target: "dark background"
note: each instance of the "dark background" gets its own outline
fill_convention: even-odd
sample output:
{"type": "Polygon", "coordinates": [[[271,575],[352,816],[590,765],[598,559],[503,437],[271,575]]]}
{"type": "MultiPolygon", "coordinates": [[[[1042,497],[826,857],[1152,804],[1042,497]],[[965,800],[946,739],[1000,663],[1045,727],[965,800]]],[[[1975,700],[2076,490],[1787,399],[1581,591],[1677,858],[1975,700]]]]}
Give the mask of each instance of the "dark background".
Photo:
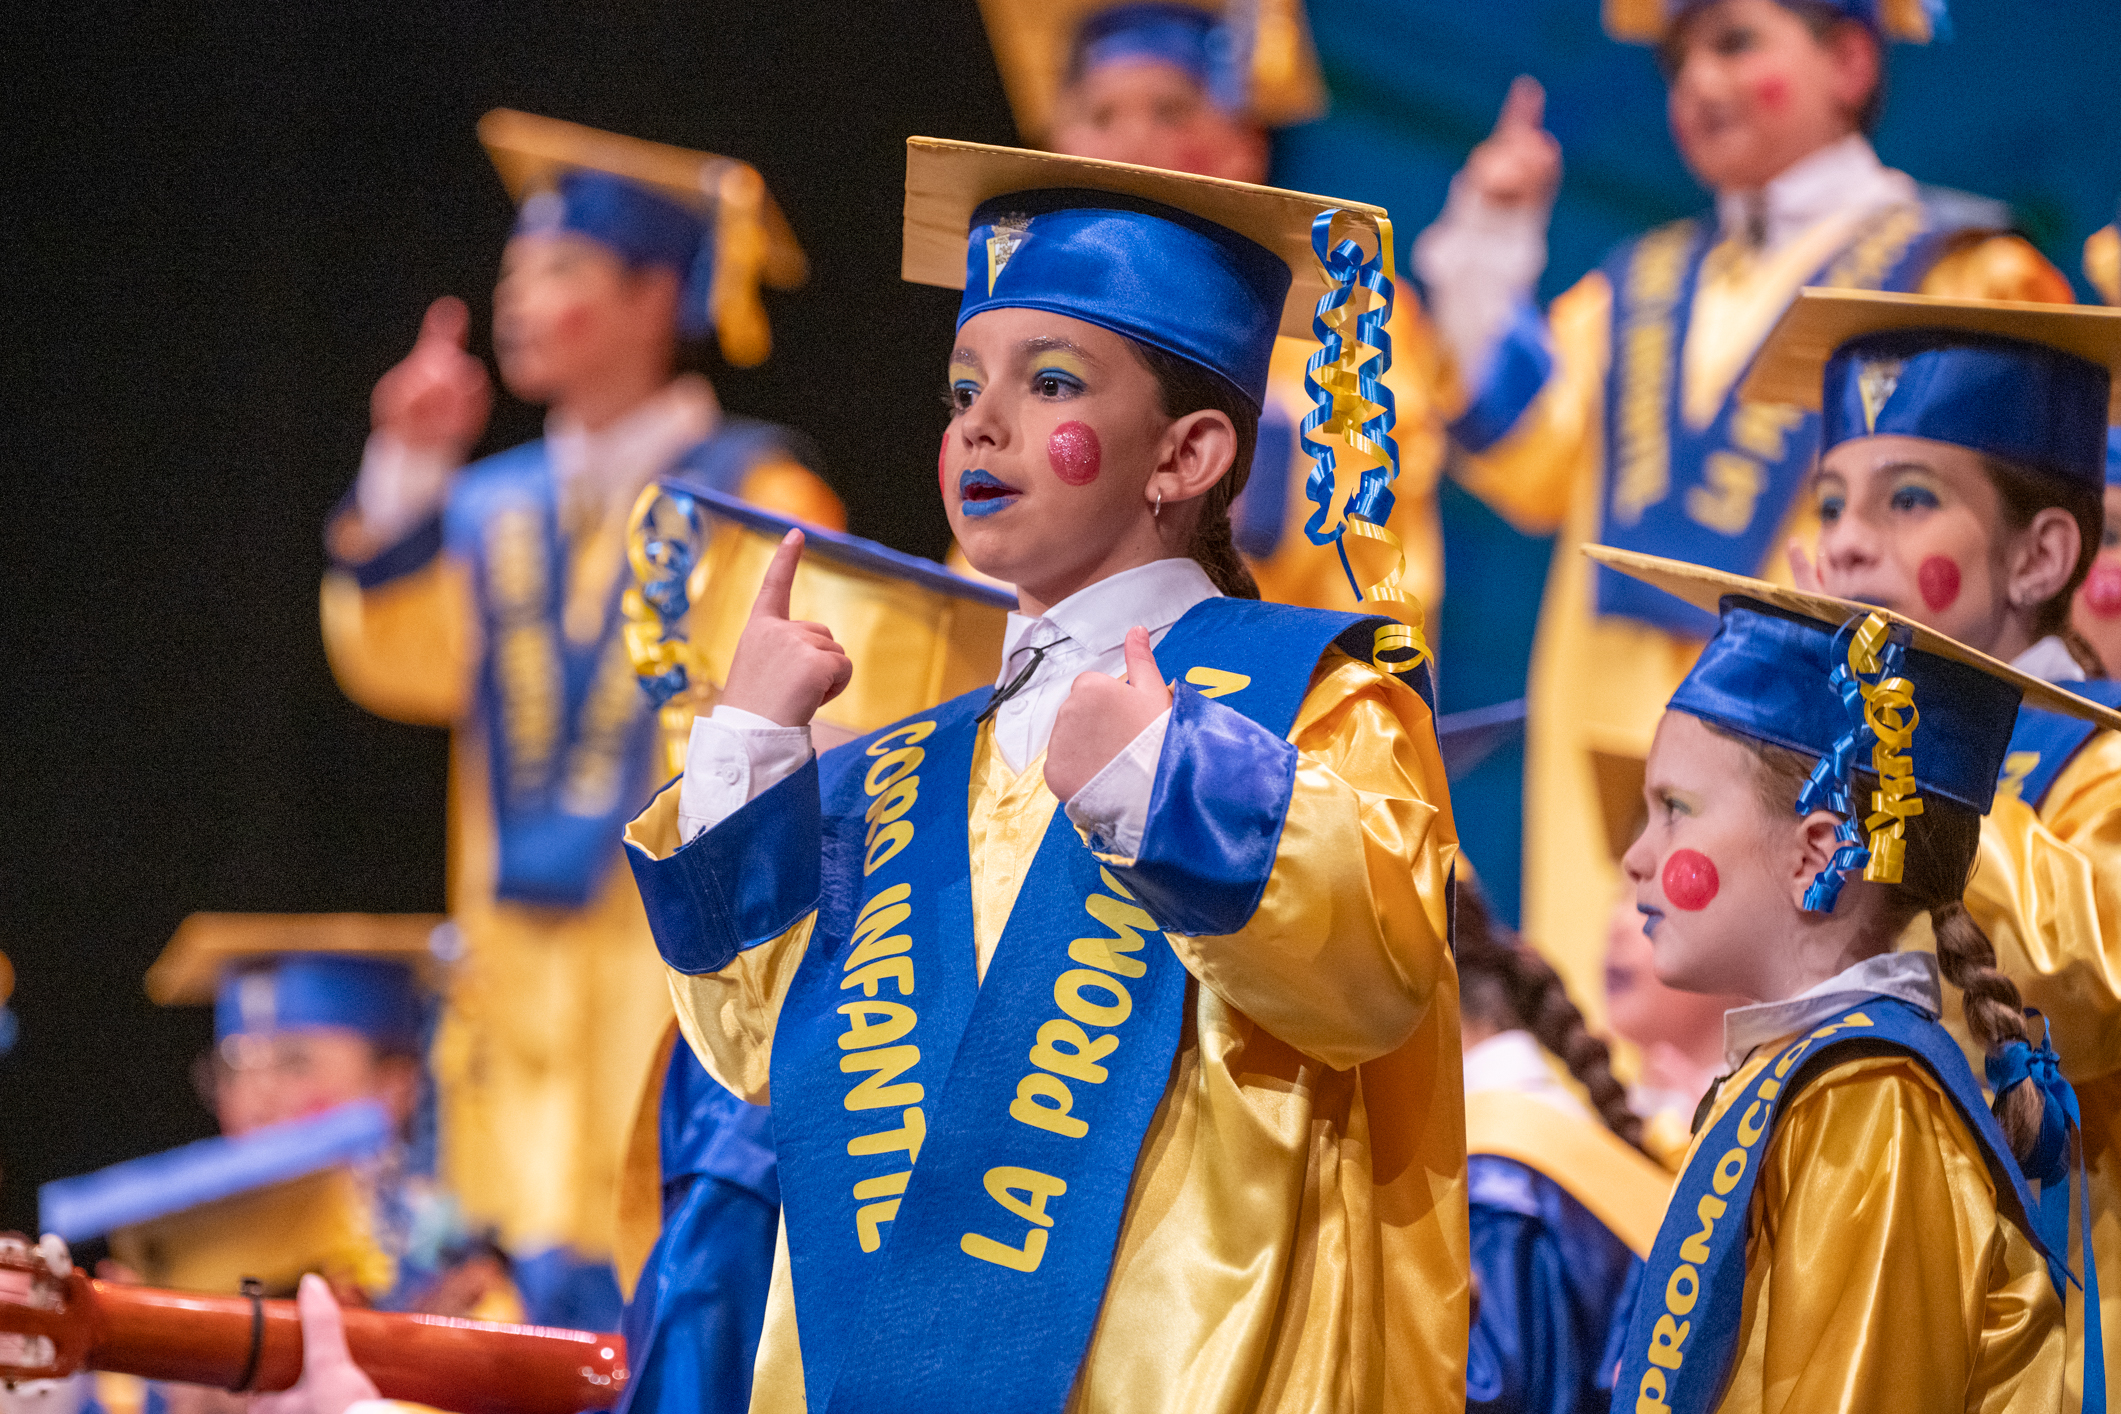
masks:
{"type": "MultiPolygon", "coordinates": [[[[187,1075],[212,1030],[205,1011],[160,1012],[145,1001],[140,976],[188,911],[437,910],[442,904],[444,734],[380,722],[341,698],[324,664],[316,621],[321,524],[357,467],[373,380],[408,349],[427,301],[456,292],[484,319],[510,211],[472,130],[479,113],[503,104],[753,160],[783,204],[815,266],[806,290],[770,298],[776,353],[761,370],[715,373],[728,408],[801,426],[816,436],[858,533],[931,554],[947,539],[929,470],[941,425],[941,362],[956,296],[898,281],[902,141],[909,132],[1006,143],[1014,136],[973,0],[538,3],[534,0],[379,0],[327,9],[262,0],[61,6],[17,1],[0,48],[0,750],[0,947],[16,964],[21,1041],[0,1067],[0,1228],[35,1229],[35,1184],[209,1133],[187,1075]]],[[[1569,163],[1544,291],[1555,294],[1624,234],[1703,204],[1663,134],[1662,89],[1648,53],[1602,39],[1595,0],[1310,0],[1334,113],[1276,139],[1276,181],[1389,206],[1403,253],[1520,68],[1542,76],[1569,163]]],[[[1897,53],[1880,154],[1922,178],[2005,198],[2051,258],[2075,278],[2084,235],[2113,217],[2121,165],[2113,124],[2121,8],[2110,0],[1955,0],[1956,41],[1897,53]]],[[[1447,486],[1442,705],[1455,711],[1517,696],[1547,552],[1447,486]]],[[[1508,750],[1453,788],[1460,829],[1505,917],[1515,917],[1519,754],[1508,750]]],[[[501,399],[487,449],[537,435],[537,411],[501,399]]]]}

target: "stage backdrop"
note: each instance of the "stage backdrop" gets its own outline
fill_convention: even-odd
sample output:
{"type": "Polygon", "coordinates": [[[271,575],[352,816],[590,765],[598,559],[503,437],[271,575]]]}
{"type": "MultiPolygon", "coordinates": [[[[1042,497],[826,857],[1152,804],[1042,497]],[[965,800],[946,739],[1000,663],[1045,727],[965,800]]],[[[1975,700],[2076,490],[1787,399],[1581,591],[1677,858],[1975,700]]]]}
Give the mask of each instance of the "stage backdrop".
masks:
{"type": "MultiPolygon", "coordinates": [[[[1275,180],[1283,186],[1383,203],[1395,218],[1402,262],[1416,234],[1440,209],[1450,177],[1490,127],[1512,76],[1529,72],[1547,87],[1547,122],[1564,149],[1565,174],[1541,296],[1551,298],[1596,264],[1612,244],[1653,224],[1705,209],[1709,200],[1681,165],[1666,128],[1663,84],[1649,49],[1611,42],[1600,31],[1597,0],[1311,0],[1310,11],[1334,105],[1325,120],[1281,135],[1275,150],[1275,180]]],[[[1927,182],[2009,202],[2020,227],[2092,298],[2079,261],[2084,238],[2113,219],[2121,184],[2121,146],[2111,136],[2121,52],[2121,7],[2110,0],[1950,0],[1953,34],[1945,43],[1896,47],[1889,58],[1889,101],[1876,141],[1884,160],[1927,182]]],[[[1444,497],[1447,589],[1440,645],[1444,711],[1458,711],[1518,697],[1549,554],[1548,543],[1518,535],[1470,497],[1447,485],[1444,497]]],[[[1522,750],[1501,752],[1454,788],[1457,818],[1470,855],[1507,918],[1517,918],[1522,750]]]]}

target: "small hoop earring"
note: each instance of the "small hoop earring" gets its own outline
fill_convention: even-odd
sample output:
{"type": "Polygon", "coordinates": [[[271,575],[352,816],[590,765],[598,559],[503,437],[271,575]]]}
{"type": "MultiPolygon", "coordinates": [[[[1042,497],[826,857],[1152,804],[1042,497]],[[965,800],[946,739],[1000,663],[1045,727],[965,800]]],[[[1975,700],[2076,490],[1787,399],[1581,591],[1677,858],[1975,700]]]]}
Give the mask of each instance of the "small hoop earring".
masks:
{"type": "Polygon", "coordinates": [[[1160,514],[1162,498],[1161,492],[1159,490],[1152,513],[1152,519],[1160,519],[1160,514]]]}

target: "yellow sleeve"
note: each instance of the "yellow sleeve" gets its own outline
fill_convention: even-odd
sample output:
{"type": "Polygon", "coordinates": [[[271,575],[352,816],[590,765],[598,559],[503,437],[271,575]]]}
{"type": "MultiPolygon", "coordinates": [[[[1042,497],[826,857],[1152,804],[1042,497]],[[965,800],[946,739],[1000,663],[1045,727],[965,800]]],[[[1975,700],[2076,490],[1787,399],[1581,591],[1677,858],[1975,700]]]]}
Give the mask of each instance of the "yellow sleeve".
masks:
{"type": "Polygon", "coordinates": [[[460,718],[469,706],[479,633],[467,571],[461,562],[444,554],[420,569],[365,590],[351,573],[336,569],[326,573],[321,590],[321,622],[327,658],[340,687],[354,702],[386,718],[422,725],[447,725],[460,718]]]}
{"type": "Polygon", "coordinates": [[[1221,937],[1168,936],[1181,959],[1202,984],[1278,1039],[1338,1069],[1386,1056],[1404,1043],[1420,1024],[1447,969],[1445,886],[1458,851],[1443,768],[1425,707],[1413,692],[1374,668],[1335,652],[1329,655],[1302,705],[1291,739],[1298,751],[1295,786],[1265,891],[1244,929],[1221,937]]]}
{"type": "MultiPolygon", "coordinates": [[[[816,915],[812,910],[779,935],[741,952],[724,969],[696,976],[665,967],[681,1034],[710,1075],[740,1098],[754,1105],[769,1104],[771,1044],[778,1015],[808,946],[816,915]]],[[[656,859],[666,858],[682,844],[678,827],[679,782],[666,786],[626,830],[625,841],[656,859]]]]}
{"type": "Polygon", "coordinates": [[[1937,1082],[1912,1058],[1874,1058],[1835,1066],[1791,1102],[1771,1142],[1750,1215],[1746,1311],[1739,1363],[1723,1408],[1916,1414],[1920,1411],[2060,1407],[2063,1349],[2061,1306],[2031,1244],[1996,1213],[1993,1185],[1975,1143],[1937,1082]]]}
{"type": "Polygon", "coordinates": [[[2068,279],[2024,238],[2012,234],[1973,238],[1944,255],[1925,275],[1918,292],[1928,296],[2014,300],[2056,303],[2075,303],[2075,293],[2068,279]]]}
{"type": "Polygon", "coordinates": [[[759,463],[748,470],[739,486],[739,495],[747,502],[780,515],[836,531],[846,530],[846,514],[842,502],[824,481],[806,467],[784,458],[759,463]]]}
{"type": "Polygon", "coordinates": [[[1983,824],[1979,859],[1966,896],[1967,908],[1995,945],[2000,968],[2018,984],[2026,1003],[2045,1012],[2068,1077],[2078,1081],[2121,1070],[2121,875],[2121,733],[2101,731],[2084,746],[2056,780],[2037,814],[2020,799],[2000,796],[1983,824]]]}
{"type": "Polygon", "coordinates": [[[1463,453],[1453,473],[1464,487],[1525,534],[1552,534],[1564,521],[1580,486],[1597,476],[1607,370],[1610,358],[1611,285],[1602,272],[1593,271],[1553,302],[1548,316],[1556,364],[1544,389],[1508,435],[1482,453],[1463,453]]]}

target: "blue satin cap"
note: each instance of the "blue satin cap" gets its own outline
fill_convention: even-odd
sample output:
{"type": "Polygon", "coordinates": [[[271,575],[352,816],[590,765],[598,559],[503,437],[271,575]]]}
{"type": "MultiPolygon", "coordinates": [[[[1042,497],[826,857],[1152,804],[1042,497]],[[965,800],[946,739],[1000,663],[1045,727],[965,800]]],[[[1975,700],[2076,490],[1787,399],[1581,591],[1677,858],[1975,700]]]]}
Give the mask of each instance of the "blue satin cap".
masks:
{"type": "MultiPolygon", "coordinates": [[[[1720,627],[1667,705],[1734,732],[1818,758],[1827,755],[1849,728],[1850,720],[1839,695],[1828,683],[1838,625],[1797,615],[1733,594],[1722,598],[1720,627]]],[[[1946,797],[1984,815],[1989,809],[2022,699],[2019,689],[2007,681],[1958,662],[1912,648],[1905,652],[1904,674],[1912,683],[1919,720],[1909,747],[1918,790],[1946,797]]]]}
{"type": "Polygon", "coordinates": [[[1247,58],[1230,27],[1215,15],[1190,5],[1171,3],[1145,3],[1115,6],[1085,20],[1076,37],[1070,71],[1071,83],[1114,62],[1149,60],[1169,63],[1195,79],[1218,106],[1230,113],[1242,112],[1246,102],[1245,66],[1247,58]]]}
{"type": "Polygon", "coordinates": [[[280,956],[263,964],[229,968],[222,976],[215,1001],[215,1031],[217,1042],[232,1035],[259,1034],[315,1026],[352,1028],[387,1050],[418,1050],[422,1025],[421,999],[412,968],[405,963],[337,954],[299,953],[280,956]]]}
{"type": "Polygon", "coordinates": [[[2105,367],[2045,344],[1956,330],[1897,330],[1864,335],[1840,346],[1825,366],[1823,385],[1823,451],[1867,435],[1906,435],[1958,445],[2082,485],[2103,487],[2106,475],[2108,412],[2111,376],[2105,367]]]}
{"type": "Polygon", "coordinates": [[[1047,188],[999,197],[981,204],[972,214],[965,287],[957,325],[989,309],[1030,307],[1079,318],[1198,364],[1225,378],[1256,406],[1263,404],[1269,364],[1292,274],[1282,257],[1235,231],[1157,202],[1098,191],[1047,188]]]}
{"type": "Polygon", "coordinates": [[[514,230],[515,235],[572,233],[597,241],[633,267],[660,267],[675,271],[683,283],[679,324],[686,337],[701,337],[711,329],[715,250],[713,223],[642,184],[601,171],[578,170],[563,174],[555,188],[534,193],[523,201],[514,230]]]}

